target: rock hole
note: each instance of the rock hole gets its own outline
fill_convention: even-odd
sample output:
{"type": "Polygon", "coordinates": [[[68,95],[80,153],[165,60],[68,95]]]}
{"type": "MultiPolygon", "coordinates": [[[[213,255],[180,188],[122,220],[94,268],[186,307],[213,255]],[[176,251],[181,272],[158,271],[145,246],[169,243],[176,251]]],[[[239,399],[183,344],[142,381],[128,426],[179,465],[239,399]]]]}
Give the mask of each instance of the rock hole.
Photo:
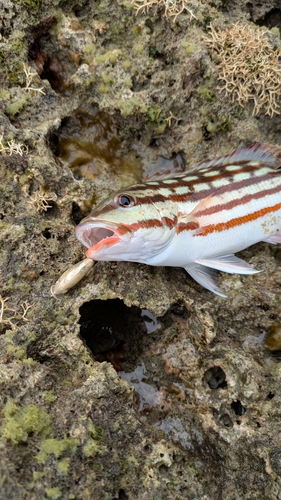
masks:
{"type": "Polygon", "coordinates": [[[113,498],[113,500],[128,500],[129,498],[124,489],[120,489],[118,493],[118,498],[116,497],[113,498]]]}
{"type": "Polygon", "coordinates": [[[266,399],[270,400],[274,398],[275,394],[274,394],[271,392],[267,395],[266,399]]]}
{"type": "Polygon", "coordinates": [[[54,201],[50,200],[46,200],[46,206],[43,213],[44,214],[46,218],[58,217],[60,214],[60,210],[58,204],[54,201]]]}
{"type": "Polygon", "coordinates": [[[176,315],[177,316],[184,316],[186,314],[187,310],[185,306],[178,303],[176,303],[172,305],[170,310],[172,314],[176,315]]]}
{"type": "Polygon", "coordinates": [[[52,236],[51,231],[50,233],[50,228],[46,228],[42,233],[42,234],[46,239],[50,239],[52,236]]]}
{"type": "Polygon", "coordinates": [[[151,444],[146,444],[143,449],[145,449],[143,450],[147,453],[151,453],[152,449],[152,448],[151,444]]]}
{"type": "Polygon", "coordinates": [[[80,308],[80,334],[86,344],[91,351],[95,359],[100,362],[107,361],[111,363],[117,371],[130,371],[130,369],[135,368],[137,361],[143,349],[145,333],[149,333],[149,324],[151,319],[147,310],[142,310],[136,306],[128,307],[119,299],[109,299],[105,301],[101,300],[93,300],[83,304],[80,308]]]}
{"type": "Polygon", "coordinates": [[[243,406],[239,400],[235,401],[234,400],[231,404],[231,407],[235,414],[239,416],[240,416],[244,415],[246,411],[246,407],[243,406]]]}
{"type": "Polygon", "coordinates": [[[76,225],[80,223],[84,216],[79,205],[75,202],[72,202],[72,206],[71,217],[73,221],[76,225]]]}
{"type": "Polygon", "coordinates": [[[206,371],[204,375],[204,381],[208,384],[211,389],[219,389],[219,388],[223,389],[227,387],[226,376],[224,372],[221,367],[215,366],[206,371]]]}
{"type": "Polygon", "coordinates": [[[257,25],[261,26],[265,26],[271,29],[276,26],[279,30],[281,35],[281,10],[277,8],[273,8],[261,19],[257,21],[256,22],[257,25]]]}
{"type": "Polygon", "coordinates": [[[66,97],[70,96],[71,92],[71,86],[68,82],[68,76],[65,69],[63,64],[58,57],[54,56],[50,57],[47,53],[41,53],[41,62],[42,70],[39,69],[40,73],[39,74],[42,80],[48,80],[53,90],[59,94],[66,97]]]}
{"type": "Polygon", "coordinates": [[[228,428],[232,428],[233,427],[233,423],[229,415],[228,414],[224,414],[222,415],[221,415],[220,419],[220,423],[226,427],[228,428]]]}
{"type": "Polygon", "coordinates": [[[207,130],[207,126],[204,126],[202,131],[203,139],[203,140],[208,141],[212,140],[212,136],[210,132],[207,130]]]}
{"type": "Polygon", "coordinates": [[[71,87],[68,82],[68,78],[63,64],[59,58],[55,54],[58,52],[54,46],[54,41],[52,40],[51,29],[57,22],[56,18],[53,16],[49,16],[42,19],[38,25],[32,29],[29,42],[29,57],[35,67],[40,78],[48,80],[53,90],[63,96],[69,96],[70,94],[71,87]]]}

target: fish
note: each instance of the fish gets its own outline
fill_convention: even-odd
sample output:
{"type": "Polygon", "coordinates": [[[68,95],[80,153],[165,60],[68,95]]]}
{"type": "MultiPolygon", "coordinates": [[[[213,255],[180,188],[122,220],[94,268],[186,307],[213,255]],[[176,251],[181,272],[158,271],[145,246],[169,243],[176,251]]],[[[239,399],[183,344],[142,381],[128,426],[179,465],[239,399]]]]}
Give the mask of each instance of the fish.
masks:
{"type": "Polygon", "coordinates": [[[125,261],[142,263],[154,266],[168,266],[184,268],[194,280],[210,291],[222,297],[227,296],[219,286],[217,278],[217,271],[246,275],[261,272],[234,254],[250,246],[262,241],[274,244],[281,243],[281,150],[277,147],[262,143],[250,143],[222,156],[204,161],[190,170],[165,176],[155,175],[146,182],[129,186],[115,193],[93,209],[91,213],[79,223],[75,230],[77,239],[87,248],[86,257],[98,261],[125,261]]]}

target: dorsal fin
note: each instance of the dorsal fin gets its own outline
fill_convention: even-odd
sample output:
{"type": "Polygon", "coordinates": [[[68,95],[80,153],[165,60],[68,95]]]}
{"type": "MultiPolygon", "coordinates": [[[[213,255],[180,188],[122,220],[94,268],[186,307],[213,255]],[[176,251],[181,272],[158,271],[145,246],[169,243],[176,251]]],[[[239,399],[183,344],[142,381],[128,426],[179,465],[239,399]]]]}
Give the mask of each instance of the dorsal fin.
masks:
{"type": "Polygon", "coordinates": [[[176,169],[172,170],[167,170],[163,172],[155,172],[151,174],[146,174],[143,179],[143,182],[155,181],[159,181],[165,179],[173,178],[174,177],[178,175],[176,174],[184,174],[185,172],[181,169],[176,169]]]}
{"type": "Polygon", "coordinates": [[[281,150],[277,147],[266,144],[264,143],[254,142],[247,145],[242,146],[235,150],[223,156],[214,158],[203,162],[198,165],[193,169],[194,171],[205,168],[216,167],[222,167],[231,164],[253,162],[257,162],[271,166],[275,169],[281,168],[281,150]]]}

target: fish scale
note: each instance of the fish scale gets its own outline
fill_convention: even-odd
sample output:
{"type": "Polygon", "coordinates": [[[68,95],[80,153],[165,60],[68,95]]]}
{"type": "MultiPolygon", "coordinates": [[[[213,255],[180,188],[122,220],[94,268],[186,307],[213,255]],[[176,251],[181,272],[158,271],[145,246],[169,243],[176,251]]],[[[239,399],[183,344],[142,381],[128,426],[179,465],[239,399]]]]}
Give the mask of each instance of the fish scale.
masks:
{"type": "Polygon", "coordinates": [[[279,148],[259,143],[255,143],[248,146],[244,146],[226,155],[205,161],[190,171],[165,177],[157,176],[145,183],[130,186],[108,198],[93,210],[76,228],[76,235],[80,242],[88,248],[86,256],[94,260],[139,262],[152,265],[182,266],[197,282],[218,295],[226,296],[218,286],[214,270],[224,271],[229,273],[252,274],[259,272],[233,254],[262,240],[274,244],[281,242],[281,153],[279,148]]]}

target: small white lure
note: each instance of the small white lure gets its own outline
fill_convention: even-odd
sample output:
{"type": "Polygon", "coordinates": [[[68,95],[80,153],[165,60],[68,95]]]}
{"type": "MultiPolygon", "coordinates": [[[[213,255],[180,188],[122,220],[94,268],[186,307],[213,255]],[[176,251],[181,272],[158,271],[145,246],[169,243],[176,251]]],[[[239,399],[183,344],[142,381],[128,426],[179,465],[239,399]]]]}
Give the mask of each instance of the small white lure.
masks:
{"type": "Polygon", "coordinates": [[[67,270],[65,271],[51,288],[50,290],[51,294],[55,299],[57,295],[66,293],[69,289],[76,285],[89,271],[93,267],[94,263],[93,259],[86,258],[72,266],[67,270]]]}

